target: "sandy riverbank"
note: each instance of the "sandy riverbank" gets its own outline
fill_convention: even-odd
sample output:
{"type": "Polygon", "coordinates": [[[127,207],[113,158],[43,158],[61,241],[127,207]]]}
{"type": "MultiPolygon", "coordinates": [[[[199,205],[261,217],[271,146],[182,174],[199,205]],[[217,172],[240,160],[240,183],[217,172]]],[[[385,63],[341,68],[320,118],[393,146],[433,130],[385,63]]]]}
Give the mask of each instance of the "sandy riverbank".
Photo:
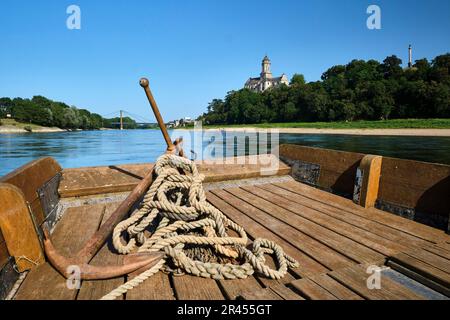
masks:
{"type": "MultiPolygon", "coordinates": [[[[274,128],[268,130],[277,130],[281,133],[304,134],[326,134],[349,135],[388,136],[433,136],[450,137],[450,129],[325,129],[303,128],[274,128]]],[[[204,130],[223,130],[229,132],[243,132],[251,130],[261,131],[265,129],[249,127],[233,128],[225,128],[207,129],[204,130]]]]}
{"type": "MultiPolygon", "coordinates": [[[[10,134],[25,133],[29,133],[28,131],[23,128],[14,126],[3,125],[1,126],[0,127],[0,134],[10,134]]],[[[38,128],[33,128],[31,133],[39,133],[58,132],[63,132],[67,131],[56,127],[40,127],[38,128]]]]}

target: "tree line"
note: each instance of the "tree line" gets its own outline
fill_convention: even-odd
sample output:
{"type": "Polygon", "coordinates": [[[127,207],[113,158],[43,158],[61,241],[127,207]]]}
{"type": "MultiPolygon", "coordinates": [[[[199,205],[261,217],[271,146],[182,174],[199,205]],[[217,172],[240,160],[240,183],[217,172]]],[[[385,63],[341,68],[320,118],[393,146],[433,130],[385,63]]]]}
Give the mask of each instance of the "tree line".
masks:
{"type": "MultiPolygon", "coordinates": [[[[54,101],[42,96],[35,96],[31,99],[16,98],[12,99],[7,97],[0,98],[0,119],[5,118],[9,115],[17,121],[22,122],[35,124],[50,127],[58,127],[64,129],[74,129],[93,130],[103,128],[117,128],[121,118],[104,119],[100,114],[92,113],[85,109],[80,109],[74,106],[70,106],[62,102],[54,101]]],[[[126,116],[123,120],[126,124],[126,128],[137,128],[138,126],[134,120],[126,116]]]]}
{"type": "Polygon", "coordinates": [[[375,60],[354,60],[346,65],[337,65],[330,68],[322,74],[320,81],[306,83],[303,75],[295,73],[290,82],[290,86],[284,85],[259,93],[244,89],[229,92],[224,99],[215,99],[210,102],[205,113],[198,118],[207,124],[255,124],[259,123],[335,121],[380,120],[410,118],[450,118],[450,53],[435,57],[431,62],[426,59],[417,60],[411,68],[402,68],[402,60],[395,55],[387,57],[382,63],[375,60]]]}

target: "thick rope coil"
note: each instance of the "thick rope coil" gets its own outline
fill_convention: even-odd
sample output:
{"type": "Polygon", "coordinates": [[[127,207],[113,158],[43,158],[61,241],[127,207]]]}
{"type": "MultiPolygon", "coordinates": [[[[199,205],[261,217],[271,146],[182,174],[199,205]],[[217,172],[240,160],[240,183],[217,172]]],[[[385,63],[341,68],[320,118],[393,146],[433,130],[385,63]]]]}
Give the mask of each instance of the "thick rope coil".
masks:
{"type": "Polygon", "coordinates": [[[157,160],[154,170],[156,177],[143,199],[140,209],[128,219],[119,223],[113,231],[113,246],[122,254],[163,251],[166,255],[156,265],[101,298],[107,300],[115,299],[134,288],[159,271],[180,269],[186,273],[206,278],[218,279],[244,279],[256,272],[272,279],[281,279],[287,272],[288,268],[298,268],[298,262],[288,255],[274,242],[264,239],[256,239],[251,250],[246,248],[248,240],[246,232],[242,227],[230,220],[219,210],[207,202],[202,183],[204,176],[200,174],[193,161],[175,155],[165,154],[157,160]],[[271,254],[275,259],[278,267],[275,271],[265,264],[265,254],[271,254]],[[212,251],[217,261],[231,261],[226,264],[208,260],[206,252],[212,251]],[[232,237],[227,234],[227,230],[233,230],[239,237],[232,237]],[[203,253],[201,259],[192,259],[189,255],[198,257],[198,251],[203,253]],[[128,237],[128,241],[124,244],[124,235],[128,237]]]}

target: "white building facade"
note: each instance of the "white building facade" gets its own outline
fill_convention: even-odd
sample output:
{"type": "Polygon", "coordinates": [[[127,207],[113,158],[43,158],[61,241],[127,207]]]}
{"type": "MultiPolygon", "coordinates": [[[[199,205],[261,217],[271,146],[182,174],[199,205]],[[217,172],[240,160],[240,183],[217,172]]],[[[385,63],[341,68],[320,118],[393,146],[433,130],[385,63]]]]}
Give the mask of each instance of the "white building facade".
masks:
{"type": "Polygon", "coordinates": [[[271,88],[276,87],[282,84],[289,86],[289,81],[287,77],[284,73],[279,77],[273,77],[271,70],[271,62],[269,58],[265,56],[262,62],[262,71],[259,78],[249,78],[246,83],[244,87],[253,91],[258,92],[263,92],[271,88]]]}

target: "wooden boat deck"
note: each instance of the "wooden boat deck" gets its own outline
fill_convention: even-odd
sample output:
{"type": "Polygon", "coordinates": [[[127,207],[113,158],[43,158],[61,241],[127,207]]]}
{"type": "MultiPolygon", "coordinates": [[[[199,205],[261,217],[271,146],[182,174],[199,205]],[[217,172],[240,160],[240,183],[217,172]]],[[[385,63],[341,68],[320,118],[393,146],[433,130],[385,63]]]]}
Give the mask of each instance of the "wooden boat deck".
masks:
{"type": "MultiPolygon", "coordinates": [[[[276,241],[289,254],[299,261],[300,267],[292,271],[283,279],[279,281],[253,276],[244,280],[218,281],[190,276],[174,276],[159,272],[135,289],[128,292],[122,299],[134,300],[145,299],[171,300],[176,299],[184,300],[195,299],[214,300],[242,298],[251,300],[264,299],[302,300],[307,299],[438,299],[450,296],[450,236],[439,230],[375,209],[365,209],[344,198],[311,187],[286,177],[284,181],[261,184],[208,188],[208,201],[224,212],[228,217],[244,227],[251,239],[262,237],[276,241]],[[382,273],[381,289],[369,290],[366,284],[368,276],[367,267],[373,265],[387,267],[382,273]]],[[[15,299],[98,299],[134,275],[103,281],[84,281],[79,290],[67,290],[65,279],[47,263],[30,272],[17,293],[15,299]]],[[[69,208],[57,226],[53,234],[54,243],[61,253],[69,256],[81,248],[85,242],[110,215],[119,202],[92,204],[69,208]]],[[[121,257],[115,254],[109,242],[95,257],[91,264],[98,265],[117,264],[121,257]]]]}

